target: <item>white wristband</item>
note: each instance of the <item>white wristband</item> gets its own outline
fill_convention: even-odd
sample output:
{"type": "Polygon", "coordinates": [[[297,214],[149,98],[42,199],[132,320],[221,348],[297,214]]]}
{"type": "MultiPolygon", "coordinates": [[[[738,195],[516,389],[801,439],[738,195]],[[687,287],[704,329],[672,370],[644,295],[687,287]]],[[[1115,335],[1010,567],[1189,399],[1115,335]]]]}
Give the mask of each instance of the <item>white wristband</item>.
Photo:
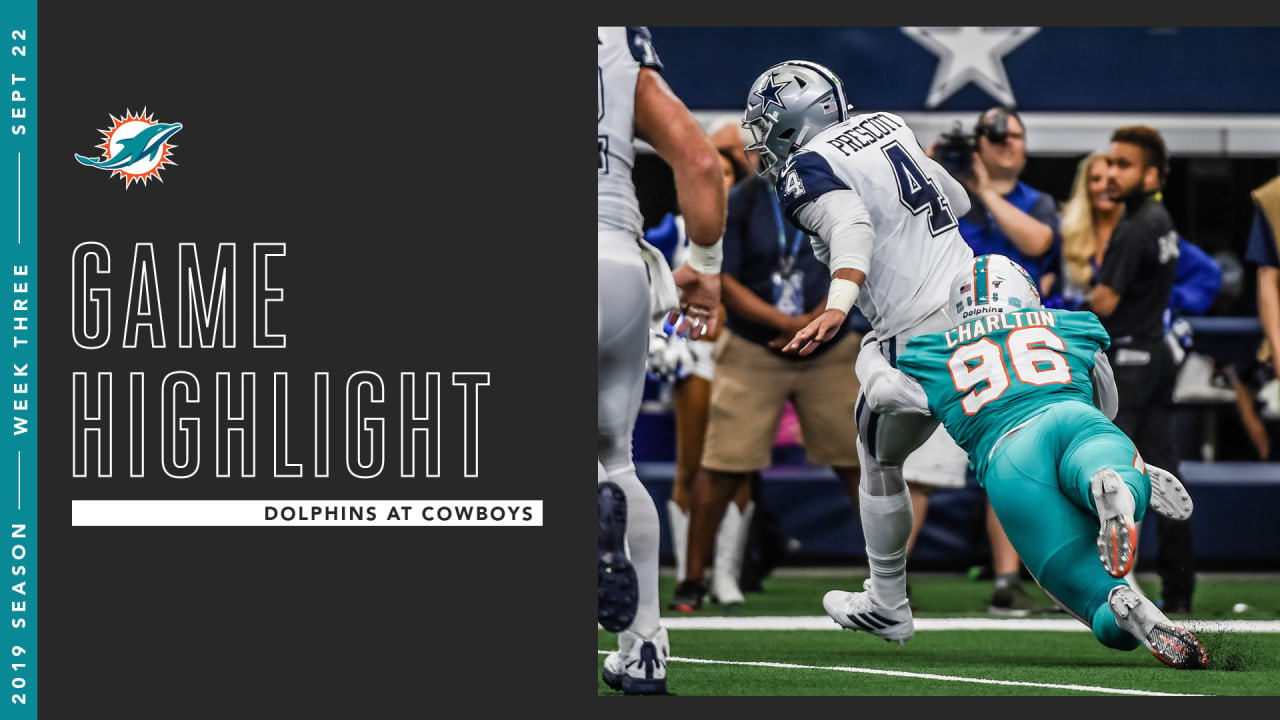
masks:
{"type": "Polygon", "coordinates": [[[855,282],[841,278],[833,278],[830,283],[827,309],[838,308],[847,315],[852,309],[860,291],[860,286],[855,282]]]}
{"type": "Polygon", "coordinates": [[[706,247],[690,241],[690,251],[688,263],[694,270],[701,274],[717,274],[721,272],[721,268],[723,256],[723,237],[711,245],[706,247]]]}

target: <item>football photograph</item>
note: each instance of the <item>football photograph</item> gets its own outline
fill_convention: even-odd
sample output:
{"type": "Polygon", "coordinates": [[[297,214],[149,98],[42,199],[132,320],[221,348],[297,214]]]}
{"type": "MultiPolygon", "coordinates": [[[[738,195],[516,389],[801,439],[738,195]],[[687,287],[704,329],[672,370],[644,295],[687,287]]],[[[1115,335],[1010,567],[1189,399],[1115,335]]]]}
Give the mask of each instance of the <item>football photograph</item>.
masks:
{"type": "Polygon", "coordinates": [[[1280,27],[682,27],[598,26],[597,119],[597,684],[599,696],[1236,696],[1280,694],[1280,410],[1280,92],[1280,27]]]}

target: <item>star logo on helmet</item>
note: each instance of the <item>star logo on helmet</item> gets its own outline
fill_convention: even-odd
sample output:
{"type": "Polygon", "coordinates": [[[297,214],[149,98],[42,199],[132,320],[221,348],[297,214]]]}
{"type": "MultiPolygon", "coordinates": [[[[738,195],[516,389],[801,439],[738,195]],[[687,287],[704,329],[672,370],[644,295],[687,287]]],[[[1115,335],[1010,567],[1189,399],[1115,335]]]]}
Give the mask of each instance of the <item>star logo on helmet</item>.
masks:
{"type": "Polygon", "coordinates": [[[761,98],[763,105],[761,109],[761,114],[767,112],[769,105],[774,104],[782,109],[786,109],[785,105],[778,97],[781,90],[792,82],[787,80],[780,84],[774,84],[774,75],[771,74],[767,80],[767,84],[752,94],[761,98]]]}

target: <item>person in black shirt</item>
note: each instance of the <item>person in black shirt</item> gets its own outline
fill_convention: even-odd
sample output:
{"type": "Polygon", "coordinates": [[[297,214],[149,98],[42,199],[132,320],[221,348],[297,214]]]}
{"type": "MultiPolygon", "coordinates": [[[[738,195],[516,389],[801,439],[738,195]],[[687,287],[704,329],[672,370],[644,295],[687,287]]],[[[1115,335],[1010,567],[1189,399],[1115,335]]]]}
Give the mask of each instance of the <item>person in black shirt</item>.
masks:
{"type": "MultiPolygon", "coordinates": [[[[1165,340],[1164,314],[1174,281],[1178,255],[1178,234],[1159,194],[1168,172],[1168,155],[1163,139],[1155,129],[1144,126],[1126,126],[1114,131],[1107,156],[1108,170],[1107,195],[1125,205],[1124,213],[1113,233],[1088,300],[1089,308],[1099,317],[1113,340],[1108,352],[1119,390],[1119,409],[1114,422],[1134,441],[1142,458],[1134,458],[1138,467],[1145,461],[1160,467],[1177,468],[1176,455],[1172,446],[1174,410],[1172,396],[1178,368],[1165,340]]],[[[1163,610],[1167,613],[1190,613],[1195,580],[1194,561],[1189,521],[1176,522],[1157,516],[1158,551],[1157,565],[1162,581],[1163,610]]]]}

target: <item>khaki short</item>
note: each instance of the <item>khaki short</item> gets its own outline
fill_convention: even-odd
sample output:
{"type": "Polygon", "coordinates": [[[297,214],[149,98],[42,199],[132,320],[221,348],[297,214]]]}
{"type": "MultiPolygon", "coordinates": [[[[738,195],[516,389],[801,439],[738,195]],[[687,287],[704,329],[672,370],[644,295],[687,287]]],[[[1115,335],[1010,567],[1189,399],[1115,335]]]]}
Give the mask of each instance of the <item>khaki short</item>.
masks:
{"type": "Polygon", "coordinates": [[[712,382],[709,419],[702,464],[707,469],[728,472],[751,472],[771,466],[772,449],[786,400],[793,402],[800,424],[809,461],[815,464],[842,467],[858,467],[856,413],[856,402],[860,387],[854,370],[862,335],[848,331],[835,345],[816,358],[799,361],[778,356],[772,351],[725,330],[716,345],[713,355],[715,366],[712,382]]]}

